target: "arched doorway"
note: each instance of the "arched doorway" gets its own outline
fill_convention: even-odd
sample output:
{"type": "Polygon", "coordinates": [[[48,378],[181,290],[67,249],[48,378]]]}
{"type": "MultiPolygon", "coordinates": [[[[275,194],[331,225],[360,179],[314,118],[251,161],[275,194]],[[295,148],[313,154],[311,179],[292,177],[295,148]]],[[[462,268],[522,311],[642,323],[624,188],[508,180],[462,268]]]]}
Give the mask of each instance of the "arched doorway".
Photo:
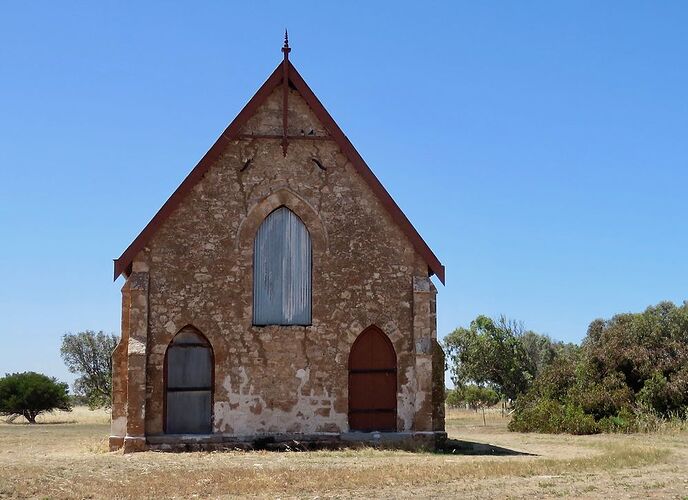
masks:
{"type": "Polygon", "coordinates": [[[348,392],[349,409],[348,414],[350,430],[367,432],[376,431],[396,431],[397,387],[397,365],[395,349],[389,339],[378,327],[372,326],[362,332],[355,341],[351,349],[348,364],[349,371],[348,392]]]}
{"type": "Polygon", "coordinates": [[[195,328],[187,325],[172,340],[166,352],[164,365],[165,375],[165,432],[169,434],[209,434],[212,429],[212,411],[214,364],[212,348],[206,338],[195,328]]]}

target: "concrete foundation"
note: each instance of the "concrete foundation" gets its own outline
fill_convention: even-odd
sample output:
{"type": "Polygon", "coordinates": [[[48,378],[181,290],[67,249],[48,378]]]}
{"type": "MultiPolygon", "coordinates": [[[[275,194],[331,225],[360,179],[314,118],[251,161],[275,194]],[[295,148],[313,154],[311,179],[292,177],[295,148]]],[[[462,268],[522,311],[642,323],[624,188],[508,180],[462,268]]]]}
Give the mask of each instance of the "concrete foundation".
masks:
{"type": "Polygon", "coordinates": [[[412,451],[433,450],[441,448],[446,440],[446,432],[375,432],[369,433],[350,432],[344,433],[296,434],[273,434],[250,436],[236,436],[220,434],[200,435],[170,435],[148,436],[146,450],[174,452],[193,451],[252,450],[301,451],[320,449],[331,449],[364,447],[373,447],[403,449],[412,451]]]}

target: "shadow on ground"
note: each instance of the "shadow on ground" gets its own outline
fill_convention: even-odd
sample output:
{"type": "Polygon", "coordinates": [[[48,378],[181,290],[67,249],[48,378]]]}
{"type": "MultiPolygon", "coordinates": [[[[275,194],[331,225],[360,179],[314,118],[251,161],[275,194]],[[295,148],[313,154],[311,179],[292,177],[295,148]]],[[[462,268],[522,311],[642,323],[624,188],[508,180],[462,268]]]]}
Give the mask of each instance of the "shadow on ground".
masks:
{"type": "Polygon", "coordinates": [[[170,438],[166,437],[149,438],[157,445],[153,451],[162,452],[209,451],[263,451],[286,452],[304,452],[320,450],[338,451],[371,448],[386,450],[400,450],[414,452],[459,455],[520,456],[537,456],[536,454],[510,449],[486,443],[452,439],[447,439],[437,449],[419,448],[409,448],[397,443],[384,442],[376,443],[367,442],[317,441],[299,441],[293,440],[277,441],[271,436],[255,439],[251,441],[230,443],[218,442],[179,442],[173,438],[173,443],[161,443],[161,439],[170,438]]]}
{"type": "Polygon", "coordinates": [[[476,442],[451,439],[447,439],[442,447],[436,453],[459,455],[480,455],[503,456],[538,456],[535,454],[510,449],[485,443],[476,442]]]}

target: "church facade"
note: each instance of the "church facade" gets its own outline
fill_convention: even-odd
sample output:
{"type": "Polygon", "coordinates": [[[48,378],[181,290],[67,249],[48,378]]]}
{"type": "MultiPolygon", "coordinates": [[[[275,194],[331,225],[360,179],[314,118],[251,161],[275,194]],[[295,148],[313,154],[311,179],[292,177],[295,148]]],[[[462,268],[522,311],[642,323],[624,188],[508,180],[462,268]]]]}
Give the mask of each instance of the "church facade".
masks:
{"type": "Polygon", "coordinates": [[[149,449],[193,449],[250,446],[255,442],[385,441],[432,446],[444,437],[444,356],[436,338],[436,291],[431,275],[444,282],[444,268],[291,63],[286,43],[282,62],[121,257],[115,260],[115,280],[122,274],[126,280],[122,288],[122,337],[113,355],[113,398],[110,448],[137,451],[149,449]]]}

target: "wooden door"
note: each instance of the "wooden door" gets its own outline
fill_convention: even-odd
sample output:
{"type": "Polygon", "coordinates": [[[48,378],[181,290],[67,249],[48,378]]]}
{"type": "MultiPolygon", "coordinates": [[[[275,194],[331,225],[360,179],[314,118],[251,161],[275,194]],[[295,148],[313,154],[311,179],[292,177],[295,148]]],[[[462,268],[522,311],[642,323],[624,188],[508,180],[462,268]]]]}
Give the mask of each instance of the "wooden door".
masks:
{"type": "Polygon", "coordinates": [[[358,337],[352,346],[349,358],[349,391],[348,395],[349,405],[349,425],[351,431],[396,431],[397,389],[397,371],[396,353],[390,340],[381,330],[374,326],[366,329],[358,337]]]}
{"type": "Polygon", "coordinates": [[[213,354],[209,343],[201,334],[191,327],[186,327],[175,336],[167,350],[165,360],[165,376],[166,388],[165,411],[165,432],[169,434],[209,434],[212,429],[212,413],[213,363],[213,354]]]}

